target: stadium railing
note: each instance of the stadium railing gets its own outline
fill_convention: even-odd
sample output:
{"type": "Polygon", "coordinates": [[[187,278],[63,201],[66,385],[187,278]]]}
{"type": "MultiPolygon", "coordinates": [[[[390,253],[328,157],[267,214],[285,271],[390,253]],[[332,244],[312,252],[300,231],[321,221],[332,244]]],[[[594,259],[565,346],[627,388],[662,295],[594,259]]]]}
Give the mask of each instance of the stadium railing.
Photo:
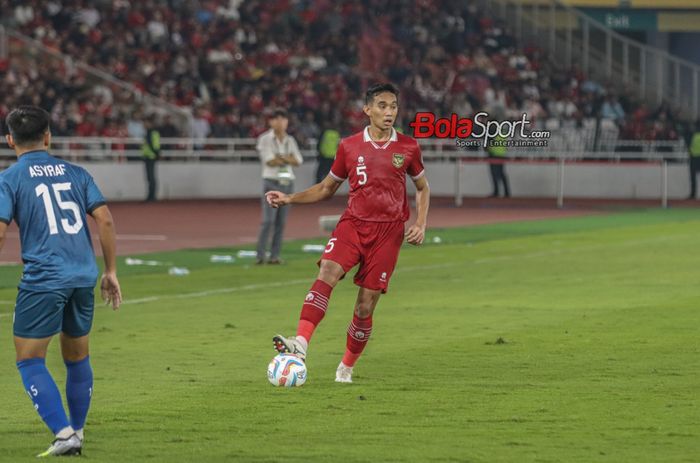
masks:
{"type": "Polygon", "coordinates": [[[700,114],[700,66],[653,47],[641,44],[622,35],[580,11],[567,5],[560,0],[539,0],[525,3],[519,0],[479,0],[482,7],[491,14],[505,22],[523,46],[535,43],[548,52],[551,57],[568,68],[575,64],[587,75],[613,83],[621,90],[633,89],[641,99],[659,104],[668,102],[685,116],[696,120],[700,114]]]}
{"type": "MultiPolygon", "coordinates": [[[[585,142],[586,132],[564,132],[552,134],[546,147],[510,147],[504,159],[488,158],[482,146],[460,147],[455,140],[426,139],[420,140],[423,156],[426,163],[440,163],[453,165],[454,176],[453,180],[455,204],[461,206],[464,197],[460,189],[463,179],[465,165],[474,164],[497,163],[543,165],[557,165],[557,206],[564,207],[565,171],[576,166],[603,164],[607,167],[619,167],[642,166],[659,169],[661,184],[661,205],[666,208],[668,201],[668,164],[686,163],[689,158],[684,140],[664,141],[636,140],[612,140],[599,151],[589,150],[585,142]]],[[[214,162],[237,163],[258,163],[259,159],[255,148],[256,140],[252,138],[211,138],[200,140],[189,138],[162,138],[162,162],[180,162],[197,163],[214,162]]],[[[120,163],[141,161],[141,139],[101,137],[53,137],[51,150],[54,155],[75,163],[120,163]]],[[[0,150],[0,169],[14,163],[15,156],[13,151],[5,147],[0,150]]],[[[309,161],[316,159],[315,142],[302,148],[302,155],[309,161]]]]}
{"type": "MultiPolygon", "coordinates": [[[[605,160],[617,162],[627,160],[675,160],[688,157],[684,140],[621,140],[614,138],[599,140],[595,150],[592,145],[594,136],[586,131],[569,131],[550,135],[546,146],[513,146],[508,148],[508,157],[512,159],[530,159],[605,160]]],[[[209,161],[230,162],[259,162],[256,147],[256,138],[208,138],[199,140],[190,138],[161,138],[162,161],[205,162],[209,161]]],[[[67,137],[53,136],[51,150],[53,154],[69,161],[114,162],[141,161],[141,138],[91,137],[67,137]]],[[[478,158],[487,156],[481,146],[460,147],[455,139],[420,139],[419,143],[425,159],[431,161],[451,160],[457,158],[478,158]]],[[[302,155],[308,159],[316,159],[315,143],[311,141],[308,146],[302,146],[302,155]]],[[[0,160],[6,164],[14,159],[14,152],[5,146],[0,149],[0,160]]],[[[527,142],[516,137],[515,142],[527,142]]]]}

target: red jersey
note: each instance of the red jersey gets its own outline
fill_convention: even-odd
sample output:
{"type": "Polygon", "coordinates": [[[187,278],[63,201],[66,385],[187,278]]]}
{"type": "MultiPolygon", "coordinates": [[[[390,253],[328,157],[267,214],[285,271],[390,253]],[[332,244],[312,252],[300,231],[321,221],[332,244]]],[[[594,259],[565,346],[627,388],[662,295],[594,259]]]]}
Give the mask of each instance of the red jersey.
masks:
{"type": "Polygon", "coordinates": [[[382,222],[407,221],[410,215],[406,189],[406,173],[415,181],[424,174],[424,169],[421,152],[417,142],[411,137],[397,133],[392,127],[392,135],[388,141],[376,143],[370,138],[368,128],[344,139],[339,144],[334,162],[331,168],[330,175],[338,181],[349,180],[350,189],[348,205],[344,215],[365,221],[382,222]]]}

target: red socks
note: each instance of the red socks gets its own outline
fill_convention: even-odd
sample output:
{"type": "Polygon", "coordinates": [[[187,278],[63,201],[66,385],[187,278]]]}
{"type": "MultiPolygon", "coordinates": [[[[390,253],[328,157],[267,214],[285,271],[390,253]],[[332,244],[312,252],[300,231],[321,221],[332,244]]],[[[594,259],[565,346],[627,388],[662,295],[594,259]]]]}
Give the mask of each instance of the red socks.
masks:
{"type": "Polygon", "coordinates": [[[353,319],[348,329],[346,351],[343,357],[342,363],[349,367],[355,366],[354,365],[364,349],[371,334],[372,328],[372,316],[365,318],[360,318],[354,313],[353,319]]]}
{"type": "Polygon", "coordinates": [[[302,309],[296,335],[305,338],[308,343],[314,331],[325,315],[333,287],[320,279],[315,281],[310,290],[307,294],[302,309]]]}
{"type": "MultiPolygon", "coordinates": [[[[297,337],[301,337],[305,339],[308,344],[316,328],[324,317],[326,312],[333,287],[321,280],[316,280],[307,294],[303,305],[297,330],[297,337]]],[[[371,334],[372,328],[372,316],[365,318],[360,318],[355,314],[353,314],[353,319],[348,328],[347,335],[346,351],[341,362],[350,368],[354,365],[364,349],[371,334]]]]}

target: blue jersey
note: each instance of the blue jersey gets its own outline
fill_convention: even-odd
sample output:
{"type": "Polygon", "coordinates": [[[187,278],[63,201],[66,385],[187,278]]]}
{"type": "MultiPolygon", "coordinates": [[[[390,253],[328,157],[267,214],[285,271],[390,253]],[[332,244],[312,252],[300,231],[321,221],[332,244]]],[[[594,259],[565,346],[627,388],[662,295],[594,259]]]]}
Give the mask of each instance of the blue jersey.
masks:
{"type": "Polygon", "coordinates": [[[38,291],[85,287],[93,287],[96,283],[98,272],[90,234],[87,224],[87,214],[105,203],[103,196],[86,170],[54,157],[45,151],[31,151],[20,156],[18,162],[0,174],[0,220],[8,224],[13,220],[19,225],[24,271],[19,287],[27,290],[38,291]]]}

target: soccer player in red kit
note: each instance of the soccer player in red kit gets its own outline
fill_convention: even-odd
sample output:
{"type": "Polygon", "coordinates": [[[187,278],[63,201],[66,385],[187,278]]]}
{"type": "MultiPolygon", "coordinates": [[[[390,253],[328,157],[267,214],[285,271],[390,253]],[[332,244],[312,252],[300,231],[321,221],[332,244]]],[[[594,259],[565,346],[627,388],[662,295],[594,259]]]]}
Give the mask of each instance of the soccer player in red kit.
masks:
{"type": "Polygon", "coordinates": [[[266,194],[267,201],[273,207],[295,204],[312,203],[332,197],[342,183],[347,179],[350,185],[348,205],[333,233],[319,262],[320,271],[316,280],[307,294],[302,308],[296,336],[286,337],[278,335],[273,338],[274,347],[281,353],[293,353],[305,360],[309,342],[315,329],[324,317],[333,288],[355,265],[360,264],[353,281],[360,287],[355,305],[353,318],[347,332],[346,351],[336,373],[336,382],[351,383],[353,368],[372,332],[372,316],[381,294],[386,292],[404,238],[409,244],[420,245],[424,239],[430,194],[419,146],[413,138],[397,133],[393,126],[398,110],[398,89],[390,83],[371,86],[366,92],[364,110],[371,123],[363,131],[343,139],[340,143],[329,175],[321,182],[301,192],[288,195],[278,191],[271,191],[266,194]],[[406,190],[406,175],[410,176],[416,187],[417,218],[414,224],[405,231],[405,224],[410,214],[406,190]]]}

